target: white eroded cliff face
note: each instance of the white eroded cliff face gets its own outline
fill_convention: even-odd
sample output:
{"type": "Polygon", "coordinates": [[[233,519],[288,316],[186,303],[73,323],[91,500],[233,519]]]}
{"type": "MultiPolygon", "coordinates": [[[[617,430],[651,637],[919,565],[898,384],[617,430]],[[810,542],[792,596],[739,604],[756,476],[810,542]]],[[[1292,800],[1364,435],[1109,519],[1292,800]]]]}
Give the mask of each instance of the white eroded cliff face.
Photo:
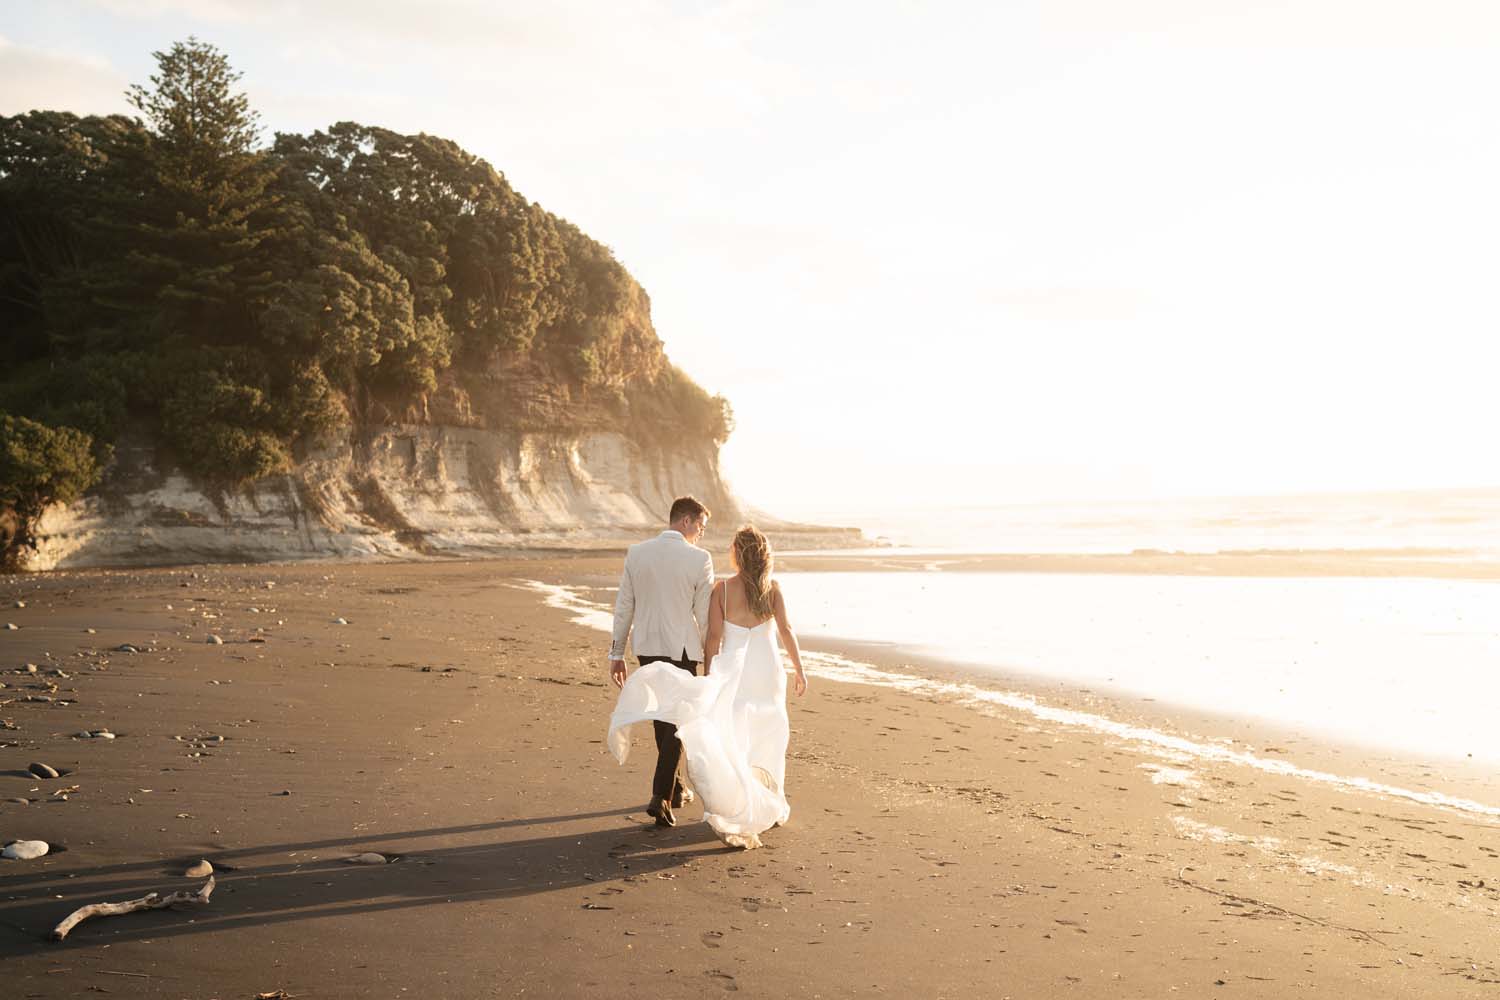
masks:
{"type": "Polygon", "coordinates": [[[38,547],[28,563],[30,569],[318,558],[480,556],[527,548],[588,548],[634,539],[662,524],[674,496],[693,493],[726,520],[738,516],[737,506],[720,478],[716,447],[646,448],[612,431],[564,435],[503,432],[451,426],[414,425],[362,429],[337,445],[306,456],[289,475],[267,478],[232,494],[206,492],[175,469],[161,465],[149,445],[122,442],[103,486],[80,502],[48,511],[38,527],[38,547]]]}

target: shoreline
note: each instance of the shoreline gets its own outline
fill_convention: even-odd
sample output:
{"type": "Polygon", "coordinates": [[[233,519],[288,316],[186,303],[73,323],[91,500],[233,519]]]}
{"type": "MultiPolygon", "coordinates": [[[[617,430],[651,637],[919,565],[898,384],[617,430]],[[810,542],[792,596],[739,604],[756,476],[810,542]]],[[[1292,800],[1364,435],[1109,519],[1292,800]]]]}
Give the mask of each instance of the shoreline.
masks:
{"type": "MultiPolygon", "coordinates": [[[[1481,815],[1500,816],[1500,777],[1487,761],[1441,754],[1420,754],[1406,748],[1353,740],[1336,733],[1300,727],[1273,718],[1238,715],[1226,709],[1213,710],[1104,683],[1083,684],[1015,666],[968,663],[900,644],[807,633],[798,635],[803,651],[870,666],[885,676],[863,681],[847,676],[840,680],[875,687],[891,687],[893,679],[912,677],[921,687],[950,689],[940,696],[963,703],[997,697],[1034,701],[1041,714],[1075,713],[1082,717],[1070,725],[1081,730],[1142,730],[1135,742],[1158,747],[1153,753],[1180,742],[1198,744],[1203,750],[1181,751],[1191,756],[1242,754],[1257,758],[1263,771],[1290,771],[1305,780],[1317,780],[1338,789],[1390,786],[1393,797],[1481,815]]],[[[577,586],[598,596],[597,579],[577,586]]],[[[594,601],[591,611],[608,616],[608,608],[594,601]]]]}
{"type": "Polygon", "coordinates": [[[966,553],[955,551],[906,552],[894,548],[888,552],[870,550],[785,553],[776,557],[783,568],[827,572],[872,570],[917,571],[939,568],[945,572],[1096,574],[1247,577],[1406,577],[1466,580],[1500,580],[1500,559],[1486,559],[1463,549],[1392,549],[1244,550],[1204,553],[1139,550],[1128,553],[1087,554],[1075,553],[966,553]]]}
{"type": "MultiPolygon", "coordinates": [[[[1500,552],[1422,548],[1307,549],[1248,549],[1198,553],[1141,549],[1123,553],[967,552],[960,550],[918,550],[895,546],[851,549],[846,543],[861,530],[849,527],[774,524],[766,529],[782,569],[828,572],[881,570],[1010,573],[1091,574],[1250,577],[1403,577],[1467,580],[1500,580],[1500,552]]],[[[577,544],[500,545],[469,549],[437,550],[430,554],[378,552],[352,558],[341,553],[319,553],[276,559],[125,561],[0,572],[0,580],[39,578],[78,572],[298,566],[459,565],[524,561],[574,561],[587,572],[599,571],[593,561],[619,559],[630,545],[650,536],[651,528],[635,533],[621,533],[583,539],[577,544]]],[[[731,535],[711,532],[706,542],[721,567],[731,535]]]]}

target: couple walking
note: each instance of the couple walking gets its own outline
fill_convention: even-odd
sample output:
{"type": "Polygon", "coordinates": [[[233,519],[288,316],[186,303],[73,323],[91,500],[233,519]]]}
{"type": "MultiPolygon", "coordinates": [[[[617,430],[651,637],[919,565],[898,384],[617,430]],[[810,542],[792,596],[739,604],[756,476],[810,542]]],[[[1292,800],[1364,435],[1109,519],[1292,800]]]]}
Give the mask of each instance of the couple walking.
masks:
{"type": "Polygon", "coordinates": [[[772,552],[764,534],[749,525],[735,534],[729,553],[736,575],[716,583],[710,554],[698,546],[709,518],[708,508],[692,497],[681,497],[671,505],[668,531],[629,548],[619,588],[609,658],[612,681],[621,688],[606,742],[622,765],[630,751],[629,725],[652,720],[658,754],[648,812],[660,826],[675,826],[674,809],[699,796],[706,820],[726,845],[759,848],[761,833],[788,820],[789,812],[784,786],[789,727],[785,701],[786,679],[777,638],[784,645],[794,668],[796,694],[805,693],[806,680],[780,588],[772,578],[772,552]],[[627,676],[624,651],[629,637],[640,666],[627,676]],[[684,761],[691,790],[684,786],[679,769],[684,761]]]}

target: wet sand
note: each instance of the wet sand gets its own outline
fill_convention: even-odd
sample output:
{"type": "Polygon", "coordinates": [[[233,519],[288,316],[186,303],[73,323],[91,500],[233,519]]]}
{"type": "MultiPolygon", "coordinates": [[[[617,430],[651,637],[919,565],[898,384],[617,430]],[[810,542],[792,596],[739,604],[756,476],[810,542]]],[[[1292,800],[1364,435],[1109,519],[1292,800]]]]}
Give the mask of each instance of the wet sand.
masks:
{"type": "Polygon", "coordinates": [[[724,849],[687,806],[674,830],[652,828],[643,812],[653,756],[642,733],[628,767],[617,767],[602,744],[613,689],[606,685],[603,638],[515,582],[601,583],[615,572],[612,559],[529,560],[458,564],[314,565],[77,572],[0,580],[0,664],[0,840],[40,838],[68,849],[40,860],[0,862],[0,956],[6,997],[140,996],[235,997],[282,990],[297,997],[694,996],[736,991],[746,996],[1491,996],[1500,986],[1492,939],[1500,892],[1500,825],[1484,818],[1222,764],[1176,761],[1110,736],[907,693],[818,680],[792,707],[791,822],[754,853],[724,849]],[[123,915],[84,923],[59,945],[43,938],[76,905],[199,886],[180,873],[202,857],[219,867],[213,900],[200,910],[123,915]],[[353,866],[339,860],[366,850],[401,855],[389,866],[353,866]],[[31,760],[70,772],[52,781],[27,776],[31,760]],[[78,739],[73,733],[108,727],[118,739],[78,739]]]}

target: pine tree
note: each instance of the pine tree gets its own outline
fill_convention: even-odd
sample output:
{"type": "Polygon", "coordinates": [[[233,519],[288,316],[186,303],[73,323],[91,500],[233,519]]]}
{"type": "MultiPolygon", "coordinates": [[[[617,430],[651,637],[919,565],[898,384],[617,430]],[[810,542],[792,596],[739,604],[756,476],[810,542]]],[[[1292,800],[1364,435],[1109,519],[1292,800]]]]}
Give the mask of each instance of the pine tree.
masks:
{"type": "Polygon", "coordinates": [[[249,304],[261,298],[269,282],[268,243],[285,223],[270,189],[276,177],[276,164],[268,152],[255,149],[259,119],[244,94],[233,91],[242,74],[232,70],[226,57],[210,44],[191,38],[154,54],[158,67],[150,89],[135,84],[126,94],[131,104],[141,112],[152,135],[148,153],[156,188],[140,227],[142,240],[133,257],[144,280],[159,281],[158,302],[167,331],[229,342],[242,341],[253,325],[249,304]]]}

